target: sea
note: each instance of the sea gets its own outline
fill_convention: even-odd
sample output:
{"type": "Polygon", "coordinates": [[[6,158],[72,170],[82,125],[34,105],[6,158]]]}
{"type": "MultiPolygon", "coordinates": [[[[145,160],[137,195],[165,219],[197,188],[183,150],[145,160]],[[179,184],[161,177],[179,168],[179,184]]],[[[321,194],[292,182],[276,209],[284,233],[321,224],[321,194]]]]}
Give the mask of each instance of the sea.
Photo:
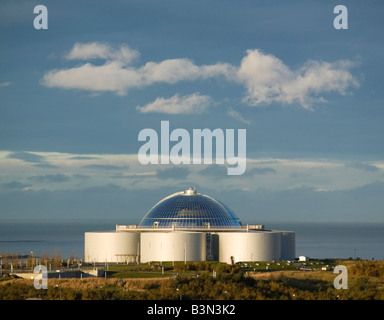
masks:
{"type": "MultiPolygon", "coordinates": [[[[35,257],[47,256],[54,257],[59,256],[64,259],[73,258],[83,259],[84,253],[84,233],[91,231],[108,231],[115,230],[117,224],[137,224],[137,222],[123,222],[111,219],[93,220],[78,220],[33,220],[29,221],[13,220],[0,220],[0,255],[8,254],[31,255],[35,257]]],[[[275,230],[285,230],[296,231],[296,256],[306,256],[313,259],[324,259],[328,258],[347,259],[354,258],[384,260],[384,223],[336,223],[314,222],[270,222],[266,227],[275,230]]]]}

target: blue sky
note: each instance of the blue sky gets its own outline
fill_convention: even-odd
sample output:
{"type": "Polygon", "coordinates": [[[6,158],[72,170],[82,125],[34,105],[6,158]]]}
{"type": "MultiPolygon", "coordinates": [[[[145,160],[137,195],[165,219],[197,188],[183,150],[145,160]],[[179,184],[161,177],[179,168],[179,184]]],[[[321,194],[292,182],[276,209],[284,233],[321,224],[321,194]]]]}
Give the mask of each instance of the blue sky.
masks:
{"type": "Polygon", "coordinates": [[[158,201],[169,194],[192,186],[223,201],[245,221],[264,223],[277,220],[306,221],[366,221],[383,222],[384,166],[383,54],[384,4],[380,1],[353,0],[344,2],[326,1],[89,1],[4,1],[0,5],[1,50],[0,57],[0,218],[115,218],[117,223],[136,222],[158,201]],[[136,155],[143,142],[138,141],[138,132],[147,127],[160,132],[161,120],[169,121],[171,129],[247,129],[247,171],[241,176],[228,176],[225,165],[141,165],[136,155]],[[348,30],[335,30],[333,7],[342,3],[348,8],[348,30]],[[47,5],[48,13],[48,30],[35,30],[33,8],[39,4],[47,5]]]}

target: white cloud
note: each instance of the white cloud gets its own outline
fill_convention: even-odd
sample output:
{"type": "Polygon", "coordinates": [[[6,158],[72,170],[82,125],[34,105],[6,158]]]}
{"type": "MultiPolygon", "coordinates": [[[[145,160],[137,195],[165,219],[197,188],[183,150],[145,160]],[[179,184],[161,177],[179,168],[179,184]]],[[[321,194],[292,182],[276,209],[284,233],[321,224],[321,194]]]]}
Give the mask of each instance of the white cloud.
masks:
{"type": "Polygon", "coordinates": [[[296,71],[291,70],[280,60],[272,55],[263,54],[260,50],[248,50],[246,55],[242,61],[237,75],[238,81],[244,84],[249,94],[244,99],[249,105],[256,106],[263,104],[269,104],[275,102],[287,105],[298,103],[304,108],[311,109],[314,102],[325,101],[320,95],[326,93],[334,91],[344,95],[350,86],[358,86],[358,82],[348,70],[354,66],[354,63],[347,61],[341,61],[333,63],[314,61],[306,62],[303,67],[296,71]]]}
{"type": "Polygon", "coordinates": [[[116,93],[119,95],[125,95],[128,89],[142,86],[143,80],[141,76],[134,70],[123,68],[120,62],[115,61],[108,62],[101,66],[98,66],[87,63],[83,65],[69,69],[49,71],[43,78],[43,84],[48,87],[57,87],[67,89],[77,89],[93,91],[111,91],[116,93]]]}
{"type": "Polygon", "coordinates": [[[250,121],[243,118],[243,117],[240,113],[236,111],[232,108],[229,108],[228,111],[228,115],[246,124],[250,124],[250,121]]]}
{"type": "MultiPolygon", "coordinates": [[[[326,101],[322,95],[332,92],[346,94],[348,89],[359,85],[358,80],[348,71],[356,65],[350,61],[340,61],[332,63],[320,61],[309,61],[297,70],[292,70],[279,59],[270,54],[265,54],[258,50],[248,50],[240,65],[236,66],[226,63],[220,63],[209,65],[196,65],[192,60],[184,58],[176,59],[168,59],[158,62],[150,61],[141,66],[137,67],[130,65],[140,54],[126,46],[115,48],[108,44],[96,42],[83,44],[77,42],[66,57],[71,60],[77,59],[82,60],[101,59],[105,60],[104,64],[96,65],[88,62],[72,68],[59,70],[52,70],[45,74],[42,80],[43,86],[87,90],[94,92],[112,91],[119,95],[125,95],[129,90],[146,87],[156,83],[164,83],[173,84],[183,81],[194,81],[199,79],[222,78],[233,84],[241,84],[246,88],[247,93],[243,101],[252,106],[267,105],[273,103],[288,105],[296,103],[307,109],[311,109],[314,103],[326,101]]],[[[159,99],[158,104],[165,101],[159,99]]]]}
{"type": "Polygon", "coordinates": [[[201,95],[198,93],[194,93],[194,94],[186,96],[181,97],[177,94],[168,99],[164,98],[158,98],[154,101],[144,106],[138,106],[136,109],[142,113],[148,113],[153,112],[171,114],[190,114],[195,113],[199,114],[204,112],[208,108],[211,101],[210,97],[205,95],[201,95]]]}
{"type": "Polygon", "coordinates": [[[71,51],[67,54],[66,58],[69,60],[81,60],[96,59],[115,60],[127,63],[129,63],[139,57],[139,51],[131,49],[127,46],[122,46],[117,50],[113,48],[109,44],[105,43],[96,42],[81,44],[83,43],[75,43],[75,44],[71,51]]]}
{"type": "Polygon", "coordinates": [[[95,65],[88,62],[82,65],[67,69],[57,70],[52,70],[45,74],[42,80],[42,84],[48,87],[58,87],[68,89],[77,89],[93,91],[111,91],[123,96],[131,89],[136,88],[140,88],[151,85],[155,83],[167,83],[172,84],[182,81],[192,81],[200,78],[205,79],[213,77],[223,76],[227,78],[233,77],[233,67],[228,64],[223,64],[219,63],[214,65],[198,66],[188,59],[169,59],[159,62],[148,62],[142,66],[137,68],[125,65],[130,62],[140,54],[123,45],[118,51],[106,44],[96,43],[81,44],[76,43],[73,48],[67,56],[67,59],[89,60],[98,58],[107,60],[103,65],[95,65]]]}
{"type": "MultiPolygon", "coordinates": [[[[23,152],[23,157],[16,157],[14,152],[0,150],[0,190],[32,186],[34,190],[44,188],[52,190],[82,189],[113,184],[129,190],[136,190],[140,189],[148,191],[165,185],[159,173],[176,173],[175,168],[181,166],[165,165],[142,165],[138,160],[137,154],[75,154],[51,152],[34,152],[33,154],[43,159],[45,163],[52,166],[35,167],[35,160],[20,161],[26,155],[33,152],[23,152]],[[64,183],[47,184],[51,181],[61,181],[64,183]]],[[[216,190],[239,189],[279,191],[303,188],[311,188],[315,190],[348,190],[374,183],[384,184],[384,162],[365,162],[361,164],[373,164],[377,169],[367,172],[367,168],[360,165],[342,160],[334,159],[299,158],[255,158],[247,157],[247,169],[244,175],[229,179],[227,173],[225,165],[182,165],[181,174],[188,175],[187,179],[182,183],[177,179],[167,179],[167,187],[174,186],[185,188],[185,181],[202,185],[208,189],[216,190]],[[218,178],[212,180],[212,173],[218,178]]]]}
{"type": "Polygon", "coordinates": [[[221,64],[197,66],[189,59],[168,59],[159,63],[151,62],[146,63],[142,68],[138,69],[138,73],[142,75],[148,85],[157,82],[175,83],[180,81],[189,80],[195,80],[200,78],[205,79],[213,77],[224,76],[228,78],[233,76],[232,67],[228,64],[221,64]]]}

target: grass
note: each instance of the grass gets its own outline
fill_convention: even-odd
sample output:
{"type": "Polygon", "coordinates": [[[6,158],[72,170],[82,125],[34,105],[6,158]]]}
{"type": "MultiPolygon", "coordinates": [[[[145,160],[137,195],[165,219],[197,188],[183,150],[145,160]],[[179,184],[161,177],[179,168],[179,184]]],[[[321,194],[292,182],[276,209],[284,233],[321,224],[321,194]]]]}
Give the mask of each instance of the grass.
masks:
{"type": "MultiPolygon", "coordinates": [[[[75,279],[49,279],[49,288],[41,294],[44,299],[79,299],[86,300],[147,299],[178,299],[176,288],[179,288],[185,298],[197,299],[290,299],[294,297],[298,299],[333,299],[336,294],[342,299],[384,300],[384,261],[351,261],[313,260],[304,263],[313,270],[307,271],[298,270],[302,263],[289,263],[285,261],[255,262],[231,265],[215,262],[174,262],[154,262],[150,264],[128,265],[108,265],[107,277],[75,279]],[[336,290],[333,286],[333,281],[337,275],[330,271],[322,271],[321,267],[328,265],[332,267],[339,264],[347,266],[349,290],[336,290]]],[[[9,277],[0,280],[0,299],[22,299],[30,296],[36,291],[33,287],[33,282],[25,279],[13,279],[9,277]]]]}
{"type": "MultiPolygon", "coordinates": [[[[226,265],[219,262],[187,262],[186,265],[183,261],[171,262],[170,261],[162,262],[158,261],[144,264],[132,264],[128,265],[124,264],[115,264],[107,266],[107,278],[158,278],[173,277],[176,275],[195,277],[197,272],[198,274],[209,273],[220,268],[221,265],[226,265]]],[[[322,267],[327,266],[333,267],[336,265],[336,261],[330,260],[311,260],[313,261],[303,262],[272,261],[266,262],[257,262],[237,263],[245,272],[259,272],[292,271],[297,270],[301,266],[306,266],[314,271],[320,271],[322,267]]]]}
{"type": "Polygon", "coordinates": [[[168,262],[153,262],[144,264],[120,265],[114,265],[108,266],[107,277],[114,278],[159,278],[174,277],[177,275],[195,277],[197,272],[202,273],[210,271],[211,270],[205,270],[209,264],[209,268],[216,268],[214,267],[220,263],[216,262],[209,262],[207,265],[207,262],[189,262],[185,263],[180,261],[176,262],[168,262]]]}
{"type": "Polygon", "coordinates": [[[167,273],[161,274],[163,273],[153,272],[144,272],[146,271],[140,272],[130,271],[122,272],[114,271],[111,271],[107,272],[107,277],[110,278],[117,278],[121,279],[130,278],[164,278],[172,276],[172,274],[167,273]]]}

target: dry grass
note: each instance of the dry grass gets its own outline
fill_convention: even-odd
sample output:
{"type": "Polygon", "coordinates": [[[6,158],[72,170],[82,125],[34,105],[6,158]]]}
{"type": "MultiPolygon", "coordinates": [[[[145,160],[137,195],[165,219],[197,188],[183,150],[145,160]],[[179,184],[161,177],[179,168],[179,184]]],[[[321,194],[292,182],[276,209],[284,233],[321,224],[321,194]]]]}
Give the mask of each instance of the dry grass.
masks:
{"type": "Polygon", "coordinates": [[[248,275],[249,276],[255,279],[261,279],[265,280],[274,279],[281,277],[292,277],[300,279],[307,279],[309,278],[325,280],[333,279],[335,276],[332,272],[326,271],[297,271],[289,270],[287,271],[283,271],[261,272],[249,272],[248,275]]]}
{"type": "MultiPolygon", "coordinates": [[[[160,286],[168,282],[170,278],[140,278],[134,279],[130,278],[124,279],[116,279],[94,278],[88,278],[82,279],[73,278],[69,279],[48,279],[48,287],[56,287],[56,284],[62,288],[68,288],[84,290],[91,289],[96,289],[108,287],[126,288],[127,290],[141,291],[145,290],[146,287],[151,286],[160,286]]],[[[0,287],[9,283],[14,284],[21,284],[26,285],[33,286],[33,281],[28,279],[17,278],[19,279],[13,279],[2,281],[0,283],[0,287]]]]}

